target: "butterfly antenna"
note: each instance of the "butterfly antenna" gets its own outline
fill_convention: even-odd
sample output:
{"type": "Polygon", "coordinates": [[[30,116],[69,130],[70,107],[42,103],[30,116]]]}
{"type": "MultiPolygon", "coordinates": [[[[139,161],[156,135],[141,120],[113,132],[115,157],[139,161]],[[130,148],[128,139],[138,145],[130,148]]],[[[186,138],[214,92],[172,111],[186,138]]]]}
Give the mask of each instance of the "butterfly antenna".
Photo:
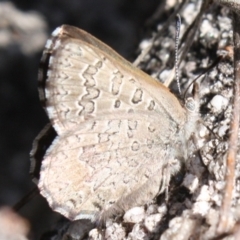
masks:
{"type": "Polygon", "coordinates": [[[178,65],[179,55],[178,57],[179,43],[180,28],[181,24],[181,18],[179,14],[177,14],[176,17],[176,27],[175,44],[175,74],[178,87],[179,92],[181,95],[181,91],[179,79],[179,69],[178,65]]]}

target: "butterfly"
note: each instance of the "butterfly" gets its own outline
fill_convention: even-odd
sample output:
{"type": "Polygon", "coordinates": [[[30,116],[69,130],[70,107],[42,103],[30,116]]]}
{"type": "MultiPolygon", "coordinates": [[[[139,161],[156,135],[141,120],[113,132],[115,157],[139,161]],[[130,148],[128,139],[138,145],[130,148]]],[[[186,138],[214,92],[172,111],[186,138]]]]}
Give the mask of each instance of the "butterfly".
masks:
{"type": "Polygon", "coordinates": [[[47,200],[52,209],[60,213],[71,220],[88,218],[97,222],[104,221],[108,218],[123,213],[132,207],[148,203],[168,187],[170,179],[180,168],[179,160],[185,160],[188,156],[188,141],[196,130],[198,115],[198,102],[193,98],[188,98],[184,106],[164,85],[134,66],[109,47],[85,31],[69,25],[62,25],[53,32],[51,38],[47,41],[41,60],[39,74],[39,91],[40,99],[54,129],[57,133],[50,136],[54,139],[43,158],[38,185],[40,192],[47,200]]]}

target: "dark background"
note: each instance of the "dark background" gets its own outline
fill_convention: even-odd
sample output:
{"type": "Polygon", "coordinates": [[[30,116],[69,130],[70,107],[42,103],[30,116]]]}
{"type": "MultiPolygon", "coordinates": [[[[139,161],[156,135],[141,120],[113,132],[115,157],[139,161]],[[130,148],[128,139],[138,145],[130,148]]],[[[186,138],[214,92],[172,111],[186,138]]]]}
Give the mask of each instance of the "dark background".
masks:
{"type": "MultiPolygon", "coordinates": [[[[31,149],[33,140],[48,120],[39,102],[37,88],[37,79],[38,65],[44,45],[38,50],[27,55],[22,52],[18,44],[14,43],[7,46],[0,46],[0,146],[0,158],[1,162],[0,171],[0,204],[11,206],[17,202],[35,186],[32,182],[29,174],[29,153],[31,149]]],[[[145,33],[145,22],[153,13],[156,9],[160,1],[156,0],[147,1],[143,0],[67,0],[25,1],[16,0],[12,2],[18,10],[23,12],[36,11],[44,18],[47,27],[46,31],[48,36],[50,36],[51,31],[62,24],[70,24],[81,28],[89,32],[112,47],[129,60],[133,60],[136,55],[136,49],[141,38],[145,33]]],[[[44,200],[39,197],[29,201],[19,213],[31,221],[32,227],[32,237],[35,239],[44,231],[49,228],[49,224],[44,216],[47,205],[44,200]],[[40,220],[44,219],[44,223],[40,220]]],[[[6,24],[0,20],[0,34],[6,24]]],[[[51,223],[51,218],[47,218],[51,223]]]]}

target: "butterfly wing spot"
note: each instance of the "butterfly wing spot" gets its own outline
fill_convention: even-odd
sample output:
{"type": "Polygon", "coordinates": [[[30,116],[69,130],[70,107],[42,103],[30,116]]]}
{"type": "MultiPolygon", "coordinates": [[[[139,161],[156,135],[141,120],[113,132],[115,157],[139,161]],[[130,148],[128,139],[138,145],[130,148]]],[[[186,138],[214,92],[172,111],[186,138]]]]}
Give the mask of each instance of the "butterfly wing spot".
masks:
{"type": "Polygon", "coordinates": [[[96,66],[90,65],[88,65],[86,69],[86,70],[82,71],[84,72],[79,74],[80,80],[83,76],[84,81],[85,79],[84,86],[88,87],[92,87],[96,86],[96,81],[93,76],[93,75],[97,73],[99,69],[100,68],[102,67],[102,63],[103,62],[99,61],[94,65],[96,66]]]}
{"type": "Polygon", "coordinates": [[[132,151],[138,151],[140,148],[140,144],[136,141],[134,141],[131,146],[132,151]]]}
{"type": "Polygon", "coordinates": [[[118,99],[117,99],[114,104],[114,108],[119,108],[121,104],[121,101],[118,99]]]}
{"type": "Polygon", "coordinates": [[[112,121],[108,121],[108,129],[105,131],[110,134],[114,134],[119,133],[120,129],[121,120],[110,120],[112,121]]]}
{"type": "Polygon", "coordinates": [[[60,79],[59,80],[59,81],[63,82],[70,79],[72,77],[68,76],[70,75],[64,72],[65,71],[55,72],[53,73],[50,69],[48,72],[48,77],[52,77],[60,79]]]}
{"type": "Polygon", "coordinates": [[[60,68],[71,68],[73,66],[71,62],[68,58],[64,57],[63,59],[63,57],[58,59],[53,57],[51,57],[49,61],[52,66],[53,64],[54,59],[56,62],[57,60],[57,64],[58,63],[60,68]]]}
{"type": "Polygon", "coordinates": [[[90,122],[88,126],[89,126],[89,130],[94,130],[95,127],[98,127],[98,125],[97,121],[94,121],[90,122]]]}
{"type": "Polygon", "coordinates": [[[124,176],[122,181],[123,181],[124,184],[128,184],[133,180],[128,176],[124,176]]]}
{"type": "Polygon", "coordinates": [[[135,158],[131,158],[128,160],[128,164],[130,168],[131,167],[134,168],[138,166],[139,163],[138,162],[135,158]]]}
{"type": "Polygon", "coordinates": [[[63,87],[65,86],[59,86],[55,87],[52,91],[51,86],[51,82],[47,81],[46,83],[46,87],[48,87],[48,90],[45,91],[45,94],[46,98],[53,98],[53,96],[59,96],[61,98],[65,97],[68,93],[68,91],[63,87]]]}
{"type": "Polygon", "coordinates": [[[83,52],[82,48],[78,45],[74,43],[70,43],[66,44],[64,47],[63,45],[63,50],[64,50],[68,53],[66,53],[68,57],[73,57],[71,58],[77,57],[81,57],[83,56],[83,52]]]}
{"type": "Polygon", "coordinates": [[[79,116],[82,115],[92,114],[93,113],[95,109],[95,105],[94,101],[87,101],[87,102],[83,100],[84,101],[79,101],[78,103],[81,108],[82,106],[82,110],[79,111],[79,116]]]}
{"type": "Polygon", "coordinates": [[[122,80],[123,76],[119,71],[115,73],[114,72],[114,76],[112,80],[111,79],[112,84],[111,91],[113,95],[115,95],[119,94],[120,88],[122,84],[122,80]]]}
{"type": "Polygon", "coordinates": [[[133,84],[137,83],[136,82],[136,80],[132,78],[128,80],[130,81],[129,82],[133,84]]]}
{"type": "Polygon", "coordinates": [[[92,87],[96,86],[96,82],[92,75],[88,73],[84,72],[83,74],[80,73],[80,79],[82,75],[82,78],[83,77],[85,81],[83,85],[87,87],[92,87]]]}
{"type": "MultiPolygon", "coordinates": [[[[68,114],[69,114],[71,113],[69,107],[64,104],[60,104],[59,107],[60,111],[59,109],[58,117],[59,116],[63,118],[67,118],[68,114]]],[[[58,122],[58,120],[56,116],[53,116],[52,119],[53,122],[58,122]]],[[[51,108],[53,107],[49,106],[47,108],[48,111],[51,111],[51,108]]],[[[52,111],[54,112],[53,109],[52,111]]]]}
{"type": "Polygon", "coordinates": [[[99,138],[98,142],[101,143],[110,141],[109,140],[109,134],[105,133],[100,133],[99,135],[98,133],[98,138],[99,138]]]}
{"type": "Polygon", "coordinates": [[[128,130],[127,133],[128,138],[133,138],[134,134],[132,130],[128,130]]]}
{"type": "Polygon", "coordinates": [[[137,125],[137,121],[133,120],[128,120],[128,125],[127,134],[128,138],[133,138],[135,131],[136,133],[137,125]]]}
{"type": "Polygon", "coordinates": [[[97,67],[93,66],[94,65],[89,65],[85,71],[84,72],[89,74],[92,75],[96,74],[98,70],[97,67]]]}
{"type": "Polygon", "coordinates": [[[93,75],[97,73],[99,69],[100,68],[102,67],[102,63],[103,62],[99,61],[94,65],[96,66],[91,65],[90,64],[82,74],[80,72],[80,80],[82,76],[85,79],[84,86],[88,87],[92,87],[96,86],[96,81],[93,76],[93,75]]]}
{"type": "Polygon", "coordinates": [[[137,121],[135,120],[128,120],[128,129],[131,130],[136,130],[137,126],[137,121]]]}
{"type": "MultiPolygon", "coordinates": [[[[99,69],[103,66],[103,62],[101,61],[97,61],[95,65],[96,68],[99,69]]],[[[104,60],[104,59],[103,58],[103,60],[104,60]]]]}
{"type": "Polygon", "coordinates": [[[82,98],[83,100],[87,100],[94,99],[98,98],[100,94],[100,90],[95,88],[86,88],[87,94],[85,94],[82,98]]]}
{"type": "Polygon", "coordinates": [[[144,157],[148,159],[152,159],[153,157],[153,155],[152,154],[148,152],[144,152],[143,155],[144,157]]]}
{"type": "Polygon", "coordinates": [[[154,125],[153,124],[149,124],[148,129],[148,131],[152,133],[156,131],[156,129],[154,125]]]}
{"type": "Polygon", "coordinates": [[[154,141],[153,139],[147,139],[147,147],[150,149],[153,147],[154,141]]]}
{"type": "Polygon", "coordinates": [[[134,94],[131,100],[131,101],[133,104],[137,104],[143,100],[142,97],[143,97],[143,93],[142,89],[138,88],[139,89],[136,89],[134,94]]]}
{"type": "Polygon", "coordinates": [[[134,113],[134,109],[130,108],[127,110],[127,113],[132,114],[134,113]]]}
{"type": "Polygon", "coordinates": [[[149,111],[153,111],[155,106],[155,101],[153,100],[151,100],[149,104],[148,109],[149,111]]]}

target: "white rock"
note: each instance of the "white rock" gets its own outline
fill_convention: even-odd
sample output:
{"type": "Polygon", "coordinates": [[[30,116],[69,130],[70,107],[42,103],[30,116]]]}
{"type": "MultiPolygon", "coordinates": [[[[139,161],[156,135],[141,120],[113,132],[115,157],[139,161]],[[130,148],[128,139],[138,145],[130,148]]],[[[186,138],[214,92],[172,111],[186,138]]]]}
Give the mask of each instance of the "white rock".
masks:
{"type": "Polygon", "coordinates": [[[98,229],[94,228],[96,229],[91,230],[89,233],[89,238],[87,239],[92,240],[103,240],[104,239],[102,235],[99,233],[98,229]]]}
{"type": "Polygon", "coordinates": [[[127,222],[137,223],[142,221],[143,220],[145,216],[145,212],[143,207],[135,207],[133,208],[132,208],[125,213],[123,219],[124,217],[124,221],[127,222]]]}
{"type": "Polygon", "coordinates": [[[199,181],[197,177],[191,174],[187,174],[184,179],[183,184],[186,188],[188,188],[190,191],[191,192],[193,193],[197,188],[199,184],[199,181]]]}
{"type": "Polygon", "coordinates": [[[219,128],[218,133],[218,135],[221,137],[225,136],[227,131],[228,131],[229,127],[230,126],[224,125],[223,125],[219,128]]]}
{"type": "Polygon", "coordinates": [[[112,226],[106,228],[105,237],[104,239],[108,240],[108,239],[110,240],[117,239],[115,240],[120,239],[124,239],[126,235],[126,232],[124,228],[119,224],[114,223],[112,226]]]}
{"type": "Polygon", "coordinates": [[[210,199],[210,195],[209,186],[205,185],[201,187],[201,189],[200,193],[197,198],[197,201],[209,201],[210,199]]]}
{"type": "Polygon", "coordinates": [[[223,111],[223,109],[227,107],[228,103],[228,99],[227,99],[220,95],[215,95],[217,96],[214,96],[210,103],[210,104],[212,107],[213,112],[217,112],[215,113],[223,111]]]}
{"type": "Polygon", "coordinates": [[[162,217],[162,215],[158,213],[159,214],[154,214],[147,217],[144,222],[145,227],[149,230],[147,231],[153,232],[158,230],[159,222],[161,221],[162,217]]]}
{"type": "Polygon", "coordinates": [[[199,214],[203,216],[205,216],[208,212],[210,208],[210,206],[209,202],[203,201],[198,201],[200,202],[196,202],[193,207],[193,213],[195,214],[199,214]]]}

